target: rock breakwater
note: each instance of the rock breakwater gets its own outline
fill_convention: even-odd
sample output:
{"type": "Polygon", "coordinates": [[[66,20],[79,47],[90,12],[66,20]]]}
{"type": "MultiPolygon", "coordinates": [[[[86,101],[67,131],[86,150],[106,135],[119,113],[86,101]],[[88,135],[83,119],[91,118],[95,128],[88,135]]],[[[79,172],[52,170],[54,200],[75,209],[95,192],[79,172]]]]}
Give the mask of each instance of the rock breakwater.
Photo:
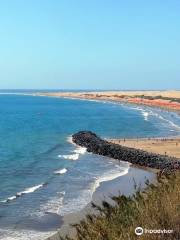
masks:
{"type": "Polygon", "coordinates": [[[172,171],[173,170],[180,170],[180,159],[164,155],[157,154],[144,151],[139,149],[131,148],[108,142],[108,141],[104,140],[99,137],[94,133],[90,131],[80,131],[72,136],[72,138],[73,142],[80,146],[84,147],[88,150],[86,151],[105,156],[124,161],[127,161],[133,164],[135,164],[141,166],[153,168],[167,171],[168,170],[172,171]]]}

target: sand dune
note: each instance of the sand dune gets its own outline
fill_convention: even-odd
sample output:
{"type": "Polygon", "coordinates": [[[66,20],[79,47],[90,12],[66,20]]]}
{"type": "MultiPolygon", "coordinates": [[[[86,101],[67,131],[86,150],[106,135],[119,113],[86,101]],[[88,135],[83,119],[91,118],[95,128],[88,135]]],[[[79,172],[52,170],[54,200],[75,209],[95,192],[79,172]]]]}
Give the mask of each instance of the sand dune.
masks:
{"type": "Polygon", "coordinates": [[[175,111],[180,112],[180,91],[176,90],[177,91],[174,90],[170,91],[114,91],[92,92],[61,92],[37,93],[37,95],[43,96],[62,97],[75,98],[86,99],[103,100],[107,100],[119,102],[128,102],[126,103],[145,105],[154,107],[158,107],[166,109],[175,111]]]}

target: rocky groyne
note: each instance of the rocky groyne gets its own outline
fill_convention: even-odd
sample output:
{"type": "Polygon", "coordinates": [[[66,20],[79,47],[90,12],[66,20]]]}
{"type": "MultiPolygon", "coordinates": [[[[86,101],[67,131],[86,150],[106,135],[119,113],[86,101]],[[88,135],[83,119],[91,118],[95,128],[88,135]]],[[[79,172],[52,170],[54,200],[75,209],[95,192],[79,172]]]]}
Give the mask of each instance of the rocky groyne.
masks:
{"type": "Polygon", "coordinates": [[[164,155],[157,154],[144,151],[139,149],[131,148],[108,142],[108,141],[104,140],[99,137],[94,133],[89,131],[80,131],[72,136],[72,138],[73,142],[80,146],[85,147],[86,147],[88,152],[90,152],[101,155],[128,162],[141,166],[153,168],[168,171],[176,170],[180,170],[180,159],[164,155]]]}

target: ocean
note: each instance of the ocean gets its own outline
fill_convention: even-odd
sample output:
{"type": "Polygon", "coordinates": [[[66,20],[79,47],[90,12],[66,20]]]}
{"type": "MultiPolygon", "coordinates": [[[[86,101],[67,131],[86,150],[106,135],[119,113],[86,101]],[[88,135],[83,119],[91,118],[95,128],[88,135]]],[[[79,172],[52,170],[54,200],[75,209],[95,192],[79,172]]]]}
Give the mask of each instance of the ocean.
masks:
{"type": "Polygon", "coordinates": [[[119,165],[115,160],[87,153],[85,148],[78,147],[71,142],[71,135],[81,130],[90,130],[105,138],[155,137],[172,136],[180,135],[180,117],[175,113],[171,113],[158,109],[125,104],[118,104],[111,102],[103,102],[73,99],[33,96],[22,91],[17,94],[0,94],[0,239],[8,240],[13,239],[43,239],[55,232],[61,219],[61,216],[80,210],[84,207],[91,201],[92,195],[99,185],[103,182],[128,174],[129,164],[122,162],[119,165]]]}

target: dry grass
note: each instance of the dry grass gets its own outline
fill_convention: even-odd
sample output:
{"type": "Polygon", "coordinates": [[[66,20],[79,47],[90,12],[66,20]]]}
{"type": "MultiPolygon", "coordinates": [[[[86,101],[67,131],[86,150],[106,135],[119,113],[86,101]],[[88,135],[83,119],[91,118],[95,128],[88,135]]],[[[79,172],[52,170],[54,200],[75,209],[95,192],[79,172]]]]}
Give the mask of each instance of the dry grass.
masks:
{"type": "MultiPolygon", "coordinates": [[[[158,177],[158,183],[156,186],[152,184],[147,183],[147,188],[145,192],[141,192],[137,189],[136,194],[132,197],[119,196],[112,199],[116,202],[116,206],[110,206],[107,202],[103,202],[101,207],[93,205],[99,212],[99,216],[91,215],[87,216],[85,220],[81,221],[80,224],[75,225],[77,232],[76,240],[132,240],[136,239],[147,240],[153,240],[158,239],[163,240],[167,239],[172,240],[176,240],[180,239],[180,172],[177,172],[165,177],[164,176],[158,177]],[[147,229],[173,229],[173,234],[144,234],[140,236],[135,235],[134,231],[137,226],[140,226],[147,229]]],[[[71,239],[67,237],[66,239],[71,239]]]]}

